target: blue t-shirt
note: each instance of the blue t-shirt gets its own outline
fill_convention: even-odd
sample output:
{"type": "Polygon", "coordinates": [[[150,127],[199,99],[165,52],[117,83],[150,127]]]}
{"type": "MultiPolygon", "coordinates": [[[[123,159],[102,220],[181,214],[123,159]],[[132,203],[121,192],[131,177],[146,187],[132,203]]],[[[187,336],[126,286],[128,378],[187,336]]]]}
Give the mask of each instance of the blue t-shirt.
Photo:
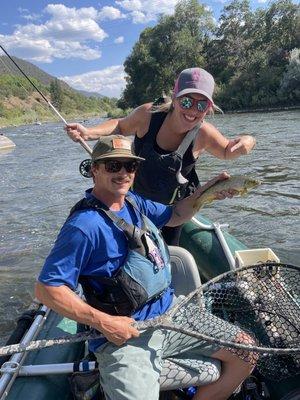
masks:
{"type": "MultiPolygon", "coordinates": [[[[128,243],[124,233],[103,213],[90,209],[76,211],[66,220],[49,255],[46,260],[38,279],[43,284],[51,286],[58,286],[65,285],[74,290],[77,286],[80,275],[112,276],[117,269],[123,264],[128,252],[128,243]]],[[[171,217],[172,208],[146,199],[132,192],[129,192],[141,212],[146,216],[159,228],[165,225],[171,217]]],[[[161,298],[147,303],[132,316],[136,320],[145,320],[162,314],[167,311],[172,302],[173,292],[169,287],[161,298]]],[[[129,223],[141,227],[141,214],[126,201],[121,210],[114,213],[129,223]]],[[[105,341],[102,340],[90,341],[90,350],[93,351],[105,341]]],[[[90,188],[86,193],[86,199],[93,197],[90,188]]],[[[101,284],[94,282],[95,287],[101,291],[101,284]]]]}

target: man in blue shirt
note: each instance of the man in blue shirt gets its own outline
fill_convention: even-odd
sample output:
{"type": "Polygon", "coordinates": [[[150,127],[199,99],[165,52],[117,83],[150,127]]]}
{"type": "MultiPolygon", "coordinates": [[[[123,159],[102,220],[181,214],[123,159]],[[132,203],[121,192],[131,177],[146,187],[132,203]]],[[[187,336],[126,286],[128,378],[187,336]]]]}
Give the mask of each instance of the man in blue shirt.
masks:
{"type": "MultiPolygon", "coordinates": [[[[115,400],[158,399],[159,393],[159,379],[162,358],[168,351],[165,338],[166,332],[158,329],[141,333],[132,325],[135,320],[143,320],[155,317],[164,313],[170,308],[173,300],[173,293],[169,284],[168,265],[162,244],[159,240],[156,230],[164,225],[177,226],[191,219],[194,213],[193,204],[205,189],[219,180],[229,177],[225,172],[198,189],[190,196],[180,201],[171,207],[145,199],[130,191],[138,165],[143,159],[134,155],[131,149],[131,143],[126,137],[114,135],[101,138],[93,148],[91,171],[95,187],[86,191],[85,200],[71,214],[61,229],[54,246],[44,265],[36,285],[36,296],[43,303],[57,312],[80,323],[90,326],[102,333],[107,340],[93,341],[90,345],[91,351],[95,352],[99,365],[101,383],[107,399],[115,400]],[[132,247],[121,225],[134,229],[132,235],[141,238],[145,224],[151,226],[151,235],[144,235],[142,239],[153,263],[157,268],[151,279],[158,279],[157,285],[161,285],[161,290],[153,294],[126,313],[117,313],[118,306],[129,301],[126,296],[116,300],[112,295],[119,296],[121,291],[119,285],[116,292],[108,290],[106,284],[126,265],[131,275],[134,262],[129,256],[133,256],[137,263],[149,262],[148,257],[139,254],[140,249],[132,251],[132,247]],[[83,301],[73,290],[82,279],[89,282],[87,288],[87,302],[83,301]],[[105,303],[108,307],[109,299],[117,306],[112,310],[104,308],[105,303]],[[90,205],[95,203],[98,210],[90,205]]],[[[222,375],[218,381],[200,388],[193,399],[226,399],[233,391],[251,372],[254,366],[229,351],[207,343],[197,343],[194,339],[192,347],[194,355],[200,354],[217,358],[223,362],[222,375]]],[[[229,325],[228,330],[232,341],[244,335],[238,328],[229,325]]],[[[230,191],[220,194],[220,198],[234,194],[230,191]]],[[[125,282],[127,286],[128,276],[125,270],[125,282]]],[[[140,294],[146,294],[143,285],[140,294]]],[[[184,344],[182,343],[178,352],[182,352],[184,344]]],[[[173,345],[173,353],[177,351],[173,345]]]]}

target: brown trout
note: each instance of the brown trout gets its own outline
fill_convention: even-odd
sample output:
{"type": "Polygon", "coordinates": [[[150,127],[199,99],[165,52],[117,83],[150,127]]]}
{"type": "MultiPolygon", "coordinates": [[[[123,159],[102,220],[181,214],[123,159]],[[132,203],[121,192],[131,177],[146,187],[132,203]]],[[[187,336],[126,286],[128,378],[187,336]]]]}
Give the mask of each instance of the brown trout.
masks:
{"type": "Polygon", "coordinates": [[[217,199],[217,194],[223,191],[227,191],[230,189],[234,189],[237,193],[234,195],[243,195],[247,193],[251,189],[261,184],[261,181],[253,178],[240,175],[235,176],[231,176],[230,178],[217,182],[213,185],[204,191],[200,197],[195,201],[193,208],[197,211],[205,205],[210,203],[217,199]]]}

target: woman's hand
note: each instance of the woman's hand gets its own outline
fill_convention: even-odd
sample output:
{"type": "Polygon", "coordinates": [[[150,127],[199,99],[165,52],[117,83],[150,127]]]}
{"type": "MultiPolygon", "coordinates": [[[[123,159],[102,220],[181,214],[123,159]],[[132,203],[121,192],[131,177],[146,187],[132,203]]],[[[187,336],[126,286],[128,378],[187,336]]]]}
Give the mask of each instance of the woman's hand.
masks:
{"type": "Polygon", "coordinates": [[[243,155],[249,154],[254,147],[256,143],[256,141],[254,137],[250,135],[244,135],[234,139],[230,140],[225,150],[225,159],[235,158],[240,156],[243,155]]]}
{"type": "Polygon", "coordinates": [[[88,133],[88,129],[86,128],[82,125],[78,123],[70,123],[65,126],[65,128],[64,128],[71,139],[76,142],[80,140],[81,137],[84,140],[88,140],[89,138],[88,133]]]}

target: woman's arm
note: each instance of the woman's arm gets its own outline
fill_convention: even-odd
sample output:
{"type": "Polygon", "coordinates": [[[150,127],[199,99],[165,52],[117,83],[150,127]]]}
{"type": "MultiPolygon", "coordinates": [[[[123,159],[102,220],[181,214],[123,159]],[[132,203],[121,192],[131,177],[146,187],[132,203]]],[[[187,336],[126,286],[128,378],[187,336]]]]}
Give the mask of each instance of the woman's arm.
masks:
{"type": "Polygon", "coordinates": [[[208,122],[204,122],[201,127],[195,144],[194,151],[194,155],[198,156],[204,151],[206,151],[220,159],[234,159],[247,154],[254,148],[256,141],[254,137],[250,135],[243,135],[231,140],[227,139],[218,129],[208,122]]]}
{"type": "Polygon", "coordinates": [[[106,136],[114,134],[128,136],[138,134],[139,137],[141,133],[146,133],[149,123],[151,115],[149,111],[152,104],[148,103],[138,107],[127,116],[119,119],[111,119],[93,127],[85,127],[78,123],[67,124],[65,129],[72,140],[77,141],[80,137],[85,140],[94,140],[98,139],[102,136],[106,136]]]}

